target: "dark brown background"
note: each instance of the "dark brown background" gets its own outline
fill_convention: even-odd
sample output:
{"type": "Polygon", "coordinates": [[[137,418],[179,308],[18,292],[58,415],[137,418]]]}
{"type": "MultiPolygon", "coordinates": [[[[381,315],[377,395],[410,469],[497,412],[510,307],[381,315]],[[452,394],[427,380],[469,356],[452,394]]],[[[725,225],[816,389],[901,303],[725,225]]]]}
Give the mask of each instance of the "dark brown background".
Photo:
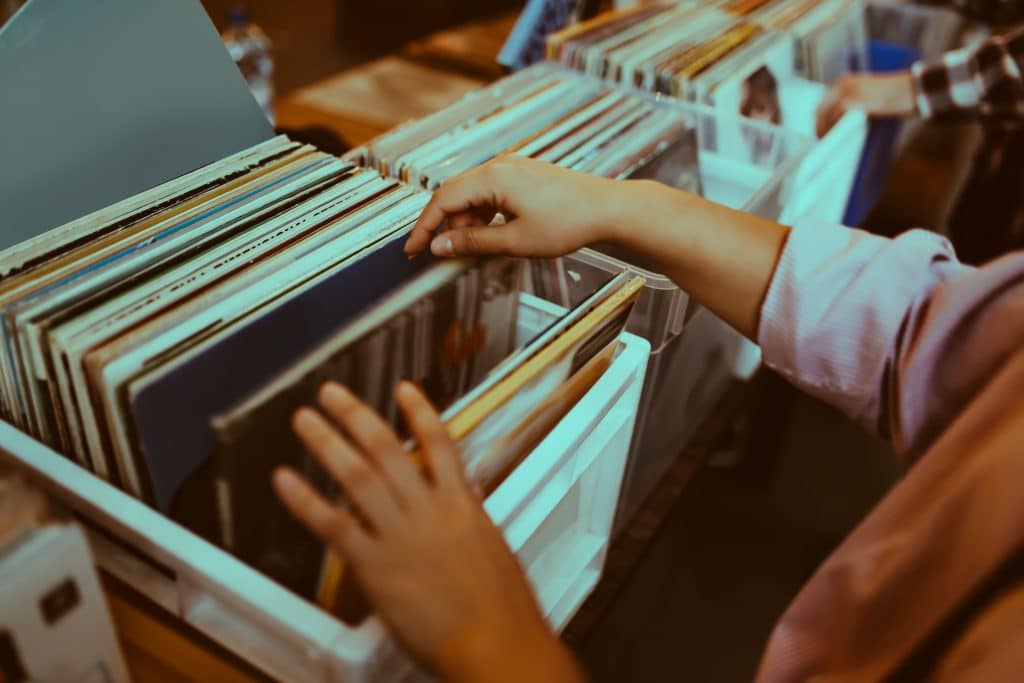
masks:
{"type": "Polygon", "coordinates": [[[251,18],[266,31],[274,45],[276,75],[275,80],[279,92],[283,94],[376,56],[393,52],[409,40],[473,19],[489,16],[523,4],[512,0],[379,0],[375,2],[334,0],[249,0],[243,3],[232,0],[201,0],[219,30],[224,28],[229,10],[240,3],[249,8],[251,18]]]}

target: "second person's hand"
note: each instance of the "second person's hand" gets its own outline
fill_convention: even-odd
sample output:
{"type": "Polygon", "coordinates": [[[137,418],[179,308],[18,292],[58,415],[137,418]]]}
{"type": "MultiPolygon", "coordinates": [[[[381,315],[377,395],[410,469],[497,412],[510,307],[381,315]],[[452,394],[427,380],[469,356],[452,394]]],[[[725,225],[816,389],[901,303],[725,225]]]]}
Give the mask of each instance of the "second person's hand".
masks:
{"type": "Polygon", "coordinates": [[[614,229],[623,195],[622,184],[518,156],[504,156],[452,179],[436,192],[413,229],[405,249],[410,256],[429,249],[438,256],[493,254],[502,254],[531,257],[552,257],[564,255],[592,243],[609,239],[614,229]],[[505,222],[501,227],[489,227],[499,213],[505,222]]]}
{"type": "Polygon", "coordinates": [[[860,109],[873,117],[904,117],[914,114],[916,109],[913,80],[909,71],[888,74],[874,73],[847,74],[836,81],[820,105],[817,114],[816,131],[819,137],[824,136],[842,117],[849,109],[860,109]]]}

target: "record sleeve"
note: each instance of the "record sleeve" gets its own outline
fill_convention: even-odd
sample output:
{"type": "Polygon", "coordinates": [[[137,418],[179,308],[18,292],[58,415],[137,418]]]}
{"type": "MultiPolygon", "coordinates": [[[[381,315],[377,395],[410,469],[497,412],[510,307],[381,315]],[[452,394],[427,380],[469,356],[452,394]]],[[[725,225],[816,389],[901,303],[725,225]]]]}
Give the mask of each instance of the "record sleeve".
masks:
{"type": "Polygon", "coordinates": [[[160,373],[133,384],[128,396],[140,450],[148,465],[156,505],[166,511],[180,483],[200,464],[214,453],[214,439],[207,422],[212,415],[218,414],[280,371],[389,291],[428,266],[430,257],[409,260],[404,252],[405,233],[372,250],[300,296],[287,301],[178,363],[161,368],[160,373]]]}
{"type": "MultiPolygon", "coordinates": [[[[620,274],[572,312],[554,324],[520,352],[508,358],[480,385],[441,415],[450,435],[457,445],[466,468],[467,480],[492,492],[501,482],[599,377],[609,363],[645,280],[627,273],[620,274]]],[[[318,603],[350,623],[358,623],[369,615],[367,604],[361,597],[356,577],[346,569],[343,559],[329,549],[325,552],[317,589],[318,603]]],[[[423,456],[410,444],[411,457],[422,464],[423,456]]]]}
{"type": "Polygon", "coordinates": [[[334,490],[291,431],[291,417],[301,405],[315,405],[317,391],[327,379],[344,382],[372,408],[399,426],[392,392],[398,379],[413,379],[412,349],[422,342],[408,333],[421,301],[432,300],[433,355],[422,381],[423,389],[440,408],[456,400],[514,349],[519,276],[519,262],[502,259],[479,262],[450,260],[438,263],[355,319],[313,351],[226,412],[211,420],[219,440],[218,457],[224,489],[230,491],[230,515],[252,529],[280,528],[288,530],[284,539],[256,531],[238,534],[239,522],[227,524],[234,530],[231,551],[263,570],[280,572],[275,578],[313,599],[320,561],[309,563],[307,558],[318,557],[319,544],[307,533],[298,532],[289,521],[270,519],[289,516],[269,489],[273,468],[286,463],[308,474],[331,496],[334,490]],[[303,559],[286,567],[277,561],[284,543],[292,556],[303,559]]]}

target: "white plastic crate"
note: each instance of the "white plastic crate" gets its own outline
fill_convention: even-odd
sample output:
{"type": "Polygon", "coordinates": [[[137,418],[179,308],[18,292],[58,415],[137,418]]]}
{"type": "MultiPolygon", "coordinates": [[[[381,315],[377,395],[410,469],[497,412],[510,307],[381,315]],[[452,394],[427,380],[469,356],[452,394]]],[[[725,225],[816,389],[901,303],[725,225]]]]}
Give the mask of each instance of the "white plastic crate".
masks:
{"type": "MultiPolygon", "coordinates": [[[[654,265],[613,248],[584,249],[564,259],[572,303],[579,301],[613,274],[627,268],[639,271],[648,281],[628,329],[651,342],[652,351],[616,525],[621,531],[683,449],[695,430],[734,379],[748,380],[760,365],[760,349],[692,301],[669,278],[653,271],[654,265]]],[[[726,114],[702,105],[680,102],[659,94],[654,98],[698,118],[700,195],[717,203],[789,225],[807,214],[839,223],[847,207],[869,126],[863,111],[849,111],[821,140],[812,140],[816,111],[787,113],[787,128],[726,114]],[[742,145],[720,143],[724,140],[734,142],[755,131],[773,137],[772,152],[764,164],[751,164],[742,145]]],[[[640,92],[617,83],[616,88],[640,92]]],[[[822,87],[793,77],[807,86],[822,87]]]]}
{"type": "MultiPolygon", "coordinates": [[[[747,342],[741,335],[702,307],[693,303],[668,277],[628,266],[648,280],[629,325],[629,331],[650,341],[652,345],[630,457],[626,470],[615,527],[617,532],[622,530],[681,452],[697,428],[727,389],[734,376],[734,369],[747,342]]],[[[570,299],[576,303],[615,273],[627,267],[620,259],[587,249],[566,257],[565,265],[570,285],[570,299]]]]}
{"type": "Polygon", "coordinates": [[[670,469],[698,428],[711,413],[734,380],[734,369],[747,341],[739,333],[705,309],[697,307],[680,335],[651,356],[639,413],[633,455],[625,476],[615,526],[616,533],[624,529],[651,492],[670,469]]]}
{"type": "MultiPolygon", "coordinates": [[[[406,656],[398,650],[378,619],[372,618],[353,629],[180,526],[5,423],[0,423],[0,457],[25,470],[30,477],[102,532],[90,532],[90,541],[100,566],[268,674],[285,681],[397,681],[419,676],[406,656]]],[[[551,625],[561,630],[599,581],[610,539],[612,523],[634,425],[649,352],[647,341],[625,333],[620,352],[597,383],[484,503],[489,514],[503,532],[531,579],[551,625]]],[[[525,342],[546,327],[562,309],[524,294],[519,320],[520,341],[525,342]]]]}
{"type": "Polygon", "coordinates": [[[15,680],[54,681],[128,681],[128,674],[107,606],[84,535],[77,524],[51,520],[39,528],[8,538],[9,543],[0,551],[0,623],[5,634],[14,643],[13,660],[6,660],[3,670],[9,673],[20,668],[25,678],[13,676],[15,680]]]}

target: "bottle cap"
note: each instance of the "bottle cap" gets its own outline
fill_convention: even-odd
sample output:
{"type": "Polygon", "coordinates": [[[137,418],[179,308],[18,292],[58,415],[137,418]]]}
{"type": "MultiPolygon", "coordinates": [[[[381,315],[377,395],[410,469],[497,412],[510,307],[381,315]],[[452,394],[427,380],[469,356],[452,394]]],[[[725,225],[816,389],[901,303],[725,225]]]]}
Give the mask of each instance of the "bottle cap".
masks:
{"type": "Polygon", "coordinates": [[[243,5],[237,5],[232,7],[228,14],[228,20],[231,25],[243,25],[249,22],[249,13],[247,8],[243,5]]]}

